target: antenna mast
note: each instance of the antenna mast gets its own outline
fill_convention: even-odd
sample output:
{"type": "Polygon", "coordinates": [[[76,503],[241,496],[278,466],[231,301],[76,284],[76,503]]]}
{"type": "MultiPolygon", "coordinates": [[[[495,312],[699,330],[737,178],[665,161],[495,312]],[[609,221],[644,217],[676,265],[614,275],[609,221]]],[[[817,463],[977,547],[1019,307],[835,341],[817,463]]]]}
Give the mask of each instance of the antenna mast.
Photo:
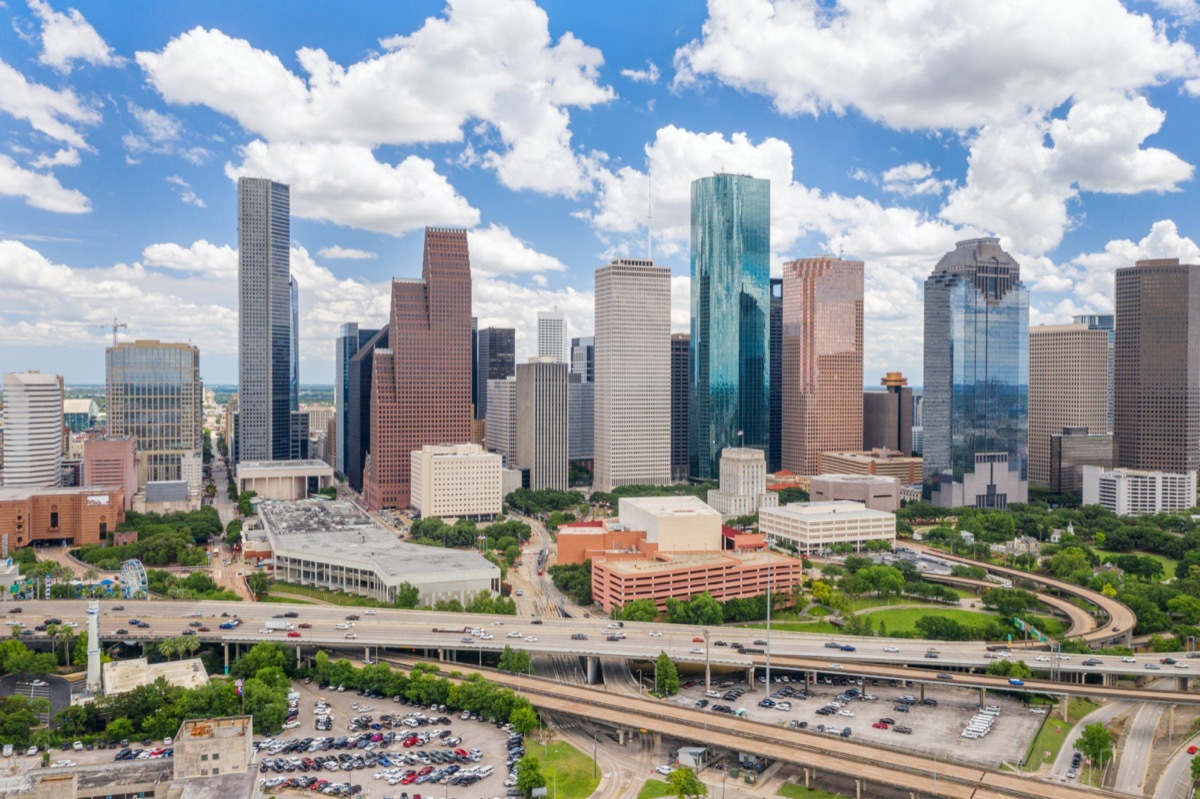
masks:
{"type": "Polygon", "coordinates": [[[648,182],[647,230],[647,260],[653,261],[652,248],[652,167],[648,164],[647,172],[648,182]]]}

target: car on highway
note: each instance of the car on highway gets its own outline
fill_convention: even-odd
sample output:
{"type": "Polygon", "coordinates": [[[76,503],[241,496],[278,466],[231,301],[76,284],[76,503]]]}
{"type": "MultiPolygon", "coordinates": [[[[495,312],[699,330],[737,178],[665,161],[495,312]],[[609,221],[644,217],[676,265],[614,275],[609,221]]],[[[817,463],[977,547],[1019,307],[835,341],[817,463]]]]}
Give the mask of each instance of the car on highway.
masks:
{"type": "Polygon", "coordinates": [[[947,673],[938,673],[935,679],[949,681],[954,679],[953,676],[947,673]]]}
{"type": "Polygon", "coordinates": [[[878,729],[885,730],[889,729],[889,725],[881,721],[872,724],[872,728],[878,729]]]}
{"type": "Polygon", "coordinates": [[[836,669],[841,669],[843,668],[841,664],[835,663],[829,663],[828,665],[827,663],[827,668],[836,669]]]}
{"type": "Polygon", "coordinates": [[[349,632],[344,635],[345,639],[356,639],[357,637],[356,633],[352,632],[349,632]]]}
{"type": "Polygon", "coordinates": [[[198,621],[193,621],[189,622],[189,627],[198,627],[202,626],[202,622],[198,621]]]}
{"type": "Polygon", "coordinates": [[[1173,665],[1177,662],[1174,658],[1168,657],[1162,657],[1159,662],[1166,665],[1173,665]]]}
{"type": "Polygon", "coordinates": [[[538,641],[537,637],[530,635],[531,636],[526,636],[525,641],[531,643],[536,642],[538,641]]]}
{"type": "Polygon", "coordinates": [[[302,629],[308,629],[312,627],[312,623],[301,623],[297,626],[302,629]]]}
{"type": "Polygon", "coordinates": [[[928,651],[924,653],[924,657],[928,659],[937,659],[940,657],[938,653],[932,651],[928,651]]]}
{"type": "Polygon", "coordinates": [[[752,643],[756,646],[767,646],[767,641],[762,639],[757,639],[752,643]]]}
{"type": "Polygon", "coordinates": [[[544,623],[542,619],[538,618],[533,618],[530,623],[534,625],[541,625],[544,623]]]}
{"type": "Polygon", "coordinates": [[[187,636],[195,636],[196,634],[195,630],[189,628],[182,631],[182,635],[187,636]]]}
{"type": "Polygon", "coordinates": [[[704,650],[698,647],[693,647],[689,650],[691,654],[703,654],[704,650]]]}
{"type": "Polygon", "coordinates": [[[298,631],[290,631],[287,633],[287,637],[292,638],[300,638],[302,634],[298,631]]]}
{"type": "Polygon", "coordinates": [[[198,632],[211,632],[211,628],[210,628],[206,626],[202,626],[198,628],[197,629],[198,632]]]}
{"type": "Polygon", "coordinates": [[[841,651],[846,652],[852,652],[856,651],[856,647],[852,645],[847,644],[840,647],[841,651]]]}
{"type": "Polygon", "coordinates": [[[1135,663],[1136,661],[1134,657],[1130,656],[1124,656],[1121,658],[1121,662],[1126,663],[1135,663]]]}
{"type": "Polygon", "coordinates": [[[1180,661],[1174,664],[1175,668],[1180,669],[1185,669],[1189,668],[1189,664],[1180,661]]]}
{"type": "Polygon", "coordinates": [[[662,631],[652,630],[647,633],[651,637],[662,637],[662,631]]]}
{"type": "Polygon", "coordinates": [[[824,644],[825,648],[830,649],[841,649],[841,645],[835,642],[831,641],[824,644]]]}
{"type": "Polygon", "coordinates": [[[350,614],[344,617],[348,621],[356,621],[360,620],[360,616],[356,614],[350,614]]]}
{"type": "Polygon", "coordinates": [[[712,643],[719,647],[727,647],[728,643],[722,640],[718,640],[712,643]]]}
{"type": "Polygon", "coordinates": [[[586,634],[580,633],[573,633],[571,636],[571,640],[587,640],[586,634]]]}
{"type": "Polygon", "coordinates": [[[1094,666],[1101,665],[1102,661],[1097,658],[1089,658],[1081,662],[1083,666],[1094,666]]]}
{"type": "MultiPolygon", "coordinates": [[[[123,605],[116,605],[111,608],[112,611],[124,611],[125,609],[123,605]]],[[[9,612],[19,612],[19,608],[13,610],[9,612]]]]}
{"type": "Polygon", "coordinates": [[[1015,686],[1025,686],[1024,680],[1017,678],[1009,678],[1009,684],[1015,686]]]}
{"type": "Polygon", "coordinates": [[[1159,665],[1155,663],[1145,663],[1145,669],[1150,670],[1161,670],[1159,665]]]}
{"type": "Polygon", "coordinates": [[[274,631],[274,630],[270,628],[264,628],[260,629],[260,634],[267,635],[271,635],[274,631]]]}
{"type": "Polygon", "coordinates": [[[116,631],[116,635],[121,636],[129,635],[129,631],[124,629],[119,629],[116,631]]]}
{"type": "Polygon", "coordinates": [[[891,653],[895,653],[899,652],[899,648],[895,646],[885,646],[883,649],[884,652],[891,653]]]}
{"type": "Polygon", "coordinates": [[[1050,657],[1043,655],[1039,655],[1035,657],[1035,661],[1042,662],[1050,662],[1050,657]]]}
{"type": "Polygon", "coordinates": [[[1197,754],[1198,749],[1197,745],[1189,745],[1187,748],[1187,752],[1189,755],[1193,755],[1197,754]]]}
{"type": "Polygon", "coordinates": [[[508,633],[506,637],[511,638],[519,638],[524,637],[522,633],[516,630],[513,630],[508,633]]]}
{"type": "Polygon", "coordinates": [[[704,639],[701,637],[695,637],[692,639],[693,643],[703,643],[704,639]]]}

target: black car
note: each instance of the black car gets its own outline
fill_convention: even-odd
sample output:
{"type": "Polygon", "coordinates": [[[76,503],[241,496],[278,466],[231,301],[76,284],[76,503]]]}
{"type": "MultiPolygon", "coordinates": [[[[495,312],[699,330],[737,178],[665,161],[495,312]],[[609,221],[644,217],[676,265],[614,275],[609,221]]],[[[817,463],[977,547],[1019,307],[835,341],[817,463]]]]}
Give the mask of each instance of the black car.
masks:
{"type": "Polygon", "coordinates": [[[125,609],[123,605],[116,605],[111,608],[112,611],[124,611],[125,609]]]}
{"type": "Polygon", "coordinates": [[[894,707],[894,711],[900,713],[910,713],[908,705],[899,704],[894,707]]]}
{"type": "Polygon", "coordinates": [[[766,646],[768,642],[762,639],[756,639],[753,643],[757,646],[766,646]]]}
{"type": "Polygon", "coordinates": [[[543,620],[539,618],[534,618],[530,623],[534,625],[539,625],[543,624],[543,620]]]}
{"type": "Polygon", "coordinates": [[[571,635],[571,640],[587,640],[587,635],[582,633],[575,633],[571,635]]]}
{"type": "Polygon", "coordinates": [[[884,724],[893,725],[896,723],[895,720],[889,717],[884,717],[879,719],[879,722],[884,724]]]}

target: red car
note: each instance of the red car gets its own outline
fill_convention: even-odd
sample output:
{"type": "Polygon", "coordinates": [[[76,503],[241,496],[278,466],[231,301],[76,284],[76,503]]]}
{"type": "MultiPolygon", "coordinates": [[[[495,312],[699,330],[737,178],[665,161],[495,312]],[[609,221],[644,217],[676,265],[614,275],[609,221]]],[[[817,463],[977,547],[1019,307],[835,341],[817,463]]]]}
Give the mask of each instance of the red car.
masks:
{"type": "Polygon", "coordinates": [[[877,729],[886,730],[890,728],[886,723],[882,722],[876,722],[872,724],[873,728],[877,729]]]}
{"type": "Polygon", "coordinates": [[[302,634],[298,631],[291,631],[287,633],[287,637],[294,638],[300,638],[302,634]]]}
{"type": "Polygon", "coordinates": [[[300,623],[298,626],[302,629],[308,629],[312,627],[313,626],[309,623],[300,623]]]}
{"type": "Polygon", "coordinates": [[[1189,755],[1193,755],[1197,753],[1198,749],[1197,745],[1191,745],[1187,747],[1187,752],[1189,755]]]}
{"type": "Polygon", "coordinates": [[[414,771],[409,771],[402,779],[400,784],[407,785],[411,784],[416,781],[418,774],[414,771]]]}
{"type": "Polygon", "coordinates": [[[212,630],[208,627],[206,626],[202,626],[198,628],[197,628],[199,632],[209,632],[212,630]]]}

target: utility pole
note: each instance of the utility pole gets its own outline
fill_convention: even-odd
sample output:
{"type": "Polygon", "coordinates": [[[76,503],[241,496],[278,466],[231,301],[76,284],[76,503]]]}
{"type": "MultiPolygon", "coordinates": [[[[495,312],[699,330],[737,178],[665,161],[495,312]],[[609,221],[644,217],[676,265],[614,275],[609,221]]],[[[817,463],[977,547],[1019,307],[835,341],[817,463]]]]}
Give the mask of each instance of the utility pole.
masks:
{"type": "Polygon", "coordinates": [[[764,696],[769,696],[771,691],[771,668],[770,663],[771,647],[770,620],[771,622],[772,599],[771,590],[772,584],[771,561],[771,540],[768,535],[765,539],[767,551],[767,569],[766,618],[766,666],[764,696]]]}

